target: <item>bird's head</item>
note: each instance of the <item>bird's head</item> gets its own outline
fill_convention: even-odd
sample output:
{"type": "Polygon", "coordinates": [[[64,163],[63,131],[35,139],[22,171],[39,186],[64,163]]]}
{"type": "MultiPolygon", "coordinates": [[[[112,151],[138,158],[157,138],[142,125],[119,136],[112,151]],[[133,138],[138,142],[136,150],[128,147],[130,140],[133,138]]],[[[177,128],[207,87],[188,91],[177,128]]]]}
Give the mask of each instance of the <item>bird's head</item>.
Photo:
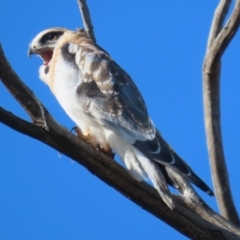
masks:
{"type": "Polygon", "coordinates": [[[48,65],[52,58],[53,53],[54,49],[57,44],[59,40],[64,34],[68,30],[64,28],[51,28],[43,31],[38,34],[37,35],[32,41],[29,46],[28,52],[28,56],[30,56],[34,54],[39,55],[43,60],[43,65],[48,65]]]}

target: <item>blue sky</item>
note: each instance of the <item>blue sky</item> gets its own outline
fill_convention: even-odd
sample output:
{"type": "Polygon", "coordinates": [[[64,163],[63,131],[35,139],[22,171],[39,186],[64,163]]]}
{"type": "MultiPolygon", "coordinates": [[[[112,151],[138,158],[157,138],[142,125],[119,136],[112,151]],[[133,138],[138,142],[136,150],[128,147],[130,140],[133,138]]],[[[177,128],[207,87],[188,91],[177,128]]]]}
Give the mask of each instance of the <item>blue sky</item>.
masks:
{"type": "MultiPolygon", "coordinates": [[[[157,0],[147,1],[108,0],[102,1],[88,0],[97,41],[133,78],[140,90],[147,104],[150,116],[165,138],[205,182],[212,186],[207,153],[203,118],[201,69],[209,30],[213,13],[218,1],[161,1],[157,0]]],[[[100,240],[111,239],[187,239],[167,225],[133,203],[78,164],[55,150],[37,141],[16,132],[0,123],[0,239],[82,239],[86,240],[96,239],[100,240]]],[[[23,0],[14,2],[10,1],[2,1],[0,11],[0,41],[8,59],[17,73],[43,103],[59,123],[71,130],[74,124],[63,111],[46,85],[38,79],[38,69],[42,61],[34,56],[31,60],[27,56],[28,45],[36,34],[46,28],[58,26],[74,29],[83,26],[76,1],[23,0]]],[[[239,178],[240,160],[240,129],[239,125],[240,119],[239,105],[240,101],[240,69],[239,65],[240,53],[240,37],[238,33],[225,54],[223,60],[221,91],[222,95],[222,123],[225,152],[234,199],[240,212],[239,178]]],[[[27,120],[30,120],[25,112],[0,83],[0,106],[27,120]]],[[[211,207],[217,210],[216,200],[199,192],[211,207]]]]}

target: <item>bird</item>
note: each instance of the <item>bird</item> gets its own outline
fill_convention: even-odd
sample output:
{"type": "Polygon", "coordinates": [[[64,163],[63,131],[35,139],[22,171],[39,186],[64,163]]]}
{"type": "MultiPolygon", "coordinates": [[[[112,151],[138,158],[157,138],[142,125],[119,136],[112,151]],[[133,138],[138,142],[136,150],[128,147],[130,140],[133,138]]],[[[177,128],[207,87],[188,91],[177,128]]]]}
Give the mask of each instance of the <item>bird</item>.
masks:
{"type": "Polygon", "coordinates": [[[90,39],[84,29],[78,29],[75,31],[59,27],[44,30],[37,34],[29,45],[28,54],[30,56],[34,54],[40,56],[43,62],[39,69],[39,76],[41,80],[47,84],[66,113],[74,122],[77,126],[78,137],[83,140],[95,148],[97,148],[106,153],[112,151],[120,157],[131,176],[138,181],[150,181],[159,194],[160,197],[171,210],[175,207],[168,185],[172,186],[177,189],[180,188],[170,175],[170,169],[177,173],[190,183],[192,183],[210,196],[214,196],[213,192],[207,185],[170,146],[164,139],[150,117],[144,100],[140,92],[129,74],[118,65],[107,52],[90,39]]]}

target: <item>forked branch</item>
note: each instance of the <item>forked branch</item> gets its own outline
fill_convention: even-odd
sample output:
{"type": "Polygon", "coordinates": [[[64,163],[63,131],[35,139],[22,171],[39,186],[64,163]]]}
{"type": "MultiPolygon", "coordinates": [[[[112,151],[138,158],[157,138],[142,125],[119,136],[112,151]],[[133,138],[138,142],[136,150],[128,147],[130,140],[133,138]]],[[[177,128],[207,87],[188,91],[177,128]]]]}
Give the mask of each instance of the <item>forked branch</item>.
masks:
{"type": "Polygon", "coordinates": [[[231,2],[230,0],[221,0],[215,12],[209,36],[207,50],[204,62],[203,73],[204,108],[205,120],[205,125],[209,157],[216,198],[222,215],[233,223],[239,226],[240,224],[239,218],[232,196],[224,153],[222,138],[221,127],[220,100],[220,85],[221,63],[221,58],[224,52],[239,28],[240,20],[240,0],[236,0],[235,6],[229,19],[223,28],[223,23],[231,2]]]}

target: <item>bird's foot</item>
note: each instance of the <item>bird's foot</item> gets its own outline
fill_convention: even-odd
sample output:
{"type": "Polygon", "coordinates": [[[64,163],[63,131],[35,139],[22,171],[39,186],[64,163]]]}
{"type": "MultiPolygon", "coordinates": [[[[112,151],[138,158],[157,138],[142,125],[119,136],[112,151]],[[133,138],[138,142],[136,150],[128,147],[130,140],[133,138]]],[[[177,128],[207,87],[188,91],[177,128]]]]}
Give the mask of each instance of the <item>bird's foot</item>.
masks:
{"type": "Polygon", "coordinates": [[[114,154],[110,148],[108,149],[103,148],[99,143],[98,143],[95,149],[98,151],[99,151],[110,157],[114,159],[115,155],[115,152],[114,154]]]}
{"type": "Polygon", "coordinates": [[[93,148],[98,151],[99,151],[112,158],[114,158],[115,154],[112,151],[109,145],[105,143],[102,146],[95,137],[89,134],[85,135],[82,133],[81,129],[77,127],[73,127],[71,130],[71,133],[73,130],[77,134],[78,138],[82,139],[83,141],[87,143],[93,148]]]}

